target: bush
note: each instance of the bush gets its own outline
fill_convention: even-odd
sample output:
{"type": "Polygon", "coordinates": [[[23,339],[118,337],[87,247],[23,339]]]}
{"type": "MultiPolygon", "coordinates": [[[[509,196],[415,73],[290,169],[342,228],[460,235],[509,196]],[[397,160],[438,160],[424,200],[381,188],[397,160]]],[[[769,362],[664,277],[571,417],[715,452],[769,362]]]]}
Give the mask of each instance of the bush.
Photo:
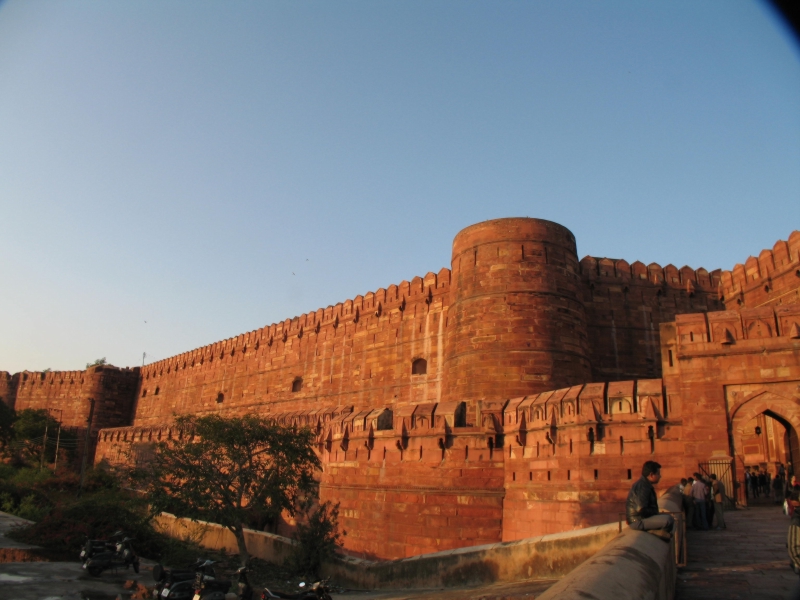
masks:
{"type": "Polygon", "coordinates": [[[307,513],[305,522],[297,524],[294,538],[298,543],[294,548],[288,560],[289,567],[299,574],[317,577],[323,562],[333,557],[341,536],[338,531],[338,524],[339,504],[334,505],[329,502],[323,502],[315,511],[307,513]]]}
{"type": "Polygon", "coordinates": [[[15,472],[9,480],[10,481],[20,486],[34,486],[44,482],[53,477],[51,472],[46,469],[40,470],[36,468],[27,468],[16,469],[15,472]]]}
{"type": "Polygon", "coordinates": [[[18,517],[32,521],[39,521],[45,517],[49,511],[49,509],[38,504],[37,504],[35,495],[31,494],[22,498],[14,513],[18,517]]]}
{"type": "Polygon", "coordinates": [[[161,536],[150,526],[146,509],[141,502],[126,493],[106,490],[72,502],[58,505],[38,522],[28,527],[17,530],[13,533],[16,539],[41,546],[55,555],[67,557],[77,556],[86,538],[97,539],[106,539],[116,531],[121,530],[135,540],[134,546],[140,554],[147,555],[158,554],[162,543],[161,536]]]}

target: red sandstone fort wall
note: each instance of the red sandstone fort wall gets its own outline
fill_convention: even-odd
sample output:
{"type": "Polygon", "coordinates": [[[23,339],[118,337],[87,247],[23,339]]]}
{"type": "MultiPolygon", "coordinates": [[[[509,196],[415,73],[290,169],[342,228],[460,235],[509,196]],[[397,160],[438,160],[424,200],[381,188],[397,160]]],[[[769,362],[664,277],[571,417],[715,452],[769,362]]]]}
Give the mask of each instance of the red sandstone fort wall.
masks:
{"type": "MultiPolygon", "coordinates": [[[[457,236],[453,251],[453,274],[446,269],[291,319],[143,367],[135,411],[135,425],[162,423],[176,414],[214,412],[284,412],[290,408],[383,405],[393,407],[415,403],[517,396],[594,379],[609,380],[660,376],[658,325],[681,313],[713,308],[717,302],[716,273],[687,269],[587,258],[577,263],[573,234],[558,224],[534,219],[497,219],[467,228],[457,236]],[[425,374],[413,374],[412,363],[420,358],[426,362],[425,374]]],[[[474,403],[468,403],[468,421],[475,421],[474,403]]]]}
{"type": "Polygon", "coordinates": [[[14,394],[16,410],[35,409],[47,410],[66,427],[85,429],[90,409],[90,399],[96,400],[91,430],[96,431],[105,427],[117,427],[131,422],[132,412],[132,403],[139,377],[139,369],[120,369],[106,365],[93,367],[83,371],[24,372],[16,375],[14,394]]]}
{"type": "Polygon", "coordinates": [[[352,405],[358,408],[379,405],[392,407],[440,400],[442,395],[442,371],[451,272],[444,268],[437,274],[433,273],[341,303],[146,366],[142,370],[134,421],[137,427],[169,422],[174,414],[218,412],[242,413],[256,411],[266,414],[314,408],[352,405]],[[422,359],[425,367],[415,374],[412,370],[414,361],[422,359]]]}
{"type": "Polygon", "coordinates": [[[732,270],[722,272],[720,294],[728,310],[738,310],[742,308],[755,308],[771,305],[800,304],[800,231],[793,231],[787,241],[779,240],[771,250],[765,249],[756,257],[750,256],[743,265],[738,263],[732,270]]]}
{"type": "Polygon", "coordinates": [[[706,269],[677,268],[672,265],[662,267],[654,262],[647,266],[638,261],[631,264],[623,260],[588,257],[581,259],[582,300],[586,308],[593,381],[607,381],[661,377],[659,325],[673,320],[676,315],[722,309],[723,305],[718,298],[720,270],[709,273],[706,269]]]}
{"type": "Polygon", "coordinates": [[[0,371],[0,401],[5,402],[7,406],[12,408],[14,407],[16,392],[16,381],[10,373],[4,371],[0,371]]]}
{"type": "MultiPolygon", "coordinates": [[[[800,304],[678,316],[675,323],[662,325],[664,379],[674,403],[687,407],[683,419],[682,439],[686,449],[683,466],[687,473],[693,472],[698,462],[732,457],[739,474],[738,481],[743,481],[743,467],[749,463],[745,450],[750,432],[742,430],[754,418],[766,411],[798,432],[800,428],[800,304]]],[[[747,502],[742,489],[736,489],[738,501],[747,502]]],[[[800,456],[794,456],[795,465],[800,460],[800,456]]]]}
{"type": "MultiPolygon", "coordinates": [[[[320,476],[320,499],[339,502],[342,527],[349,532],[343,543],[349,552],[366,557],[395,558],[457,547],[516,539],[616,520],[631,481],[638,477],[643,461],[653,459],[663,462],[666,480],[679,479],[683,472],[679,406],[671,406],[660,379],[574,386],[515,399],[477,403],[478,426],[465,425],[462,402],[402,406],[395,411],[379,406],[357,411],[349,407],[304,410],[273,415],[278,421],[300,427],[310,427],[316,434],[317,450],[323,466],[320,476]]],[[[106,429],[99,436],[96,460],[112,463],[147,457],[151,444],[181,435],[173,426],[106,429]]]]}
{"type": "MultiPolygon", "coordinates": [[[[144,460],[153,442],[179,434],[170,424],[175,413],[258,412],[289,424],[313,427],[322,464],[320,497],[340,502],[347,549],[363,556],[390,558],[565,530],[616,520],[629,486],[647,459],[661,462],[667,483],[698,470],[698,462],[733,457],[739,472],[748,459],[736,451],[752,441],[751,423],[766,410],[775,410],[775,421],[800,429],[800,326],[798,233],[729,273],[590,258],[577,262],[573,234],[555,223],[526,219],[500,219],[465,228],[454,241],[452,274],[447,269],[155,363],[123,377],[117,389],[65,382],[70,374],[55,375],[48,393],[46,378],[23,374],[5,380],[19,407],[63,408],[77,422],[89,395],[107,400],[108,423],[126,424],[125,414],[133,414],[133,426],[105,429],[99,435],[96,461],[144,460]],[[425,373],[412,369],[417,360],[425,360],[425,373]],[[723,300],[736,311],[718,311],[723,300]]],[[[72,373],[72,379],[89,377],[90,371],[72,373]]]]}

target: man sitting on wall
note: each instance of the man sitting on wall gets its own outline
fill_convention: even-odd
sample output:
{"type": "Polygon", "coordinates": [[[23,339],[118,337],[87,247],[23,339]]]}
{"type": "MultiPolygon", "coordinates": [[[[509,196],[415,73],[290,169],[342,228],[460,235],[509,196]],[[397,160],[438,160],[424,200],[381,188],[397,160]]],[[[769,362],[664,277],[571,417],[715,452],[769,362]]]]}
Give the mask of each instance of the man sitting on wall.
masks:
{"type": "Polygon", "coordinates": [[[631,487],[626,504],[626,519],[631,529],[650,532],[666,540],[671,539],[671,532],[673,528],[674,520],[670,514],[660,514],[654,485],[660,481],[661,475],[661,465],[653,461],[646,461],[643,466],[641,478],[631,487]]]}

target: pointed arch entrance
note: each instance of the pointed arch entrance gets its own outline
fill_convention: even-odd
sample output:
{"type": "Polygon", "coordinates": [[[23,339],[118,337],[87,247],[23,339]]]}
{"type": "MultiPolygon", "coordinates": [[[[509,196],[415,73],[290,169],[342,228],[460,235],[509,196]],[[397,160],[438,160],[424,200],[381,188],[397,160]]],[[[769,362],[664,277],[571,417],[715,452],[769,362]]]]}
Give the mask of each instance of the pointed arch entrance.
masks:
{"type": "Polygon", "coordinates": [[[772,475],[776,473],[780,465],[784,465],[787,471],[787,478],[793,474],[800,476],[800,409],[800,400],[768,390],[760,390],[750,394],[730,409],[730,431],[732,451],[734,458],[736,478],[736,501],[742,504],[747,504],[747,495],[744,487],[745,477],[745,470],[748,466],[753,470],[766,471],[772,475]]]}

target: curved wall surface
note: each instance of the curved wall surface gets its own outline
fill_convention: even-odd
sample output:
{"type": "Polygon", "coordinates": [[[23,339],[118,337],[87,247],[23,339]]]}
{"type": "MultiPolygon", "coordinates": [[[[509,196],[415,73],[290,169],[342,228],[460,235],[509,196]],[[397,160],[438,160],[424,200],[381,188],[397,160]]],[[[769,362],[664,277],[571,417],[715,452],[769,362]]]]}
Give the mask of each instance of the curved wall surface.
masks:
{"type": "Polygon", "coordinates": [[[445,386],[448,398],[463,400],[519,396],[586,381],[591,378],[585,310],[580,297],[579,267],[574,236],[567,228],[549,221],[527,218],[509,218],[482,222],[462,230],[453,242],[451,298],[445,366],[445,386]]]}

